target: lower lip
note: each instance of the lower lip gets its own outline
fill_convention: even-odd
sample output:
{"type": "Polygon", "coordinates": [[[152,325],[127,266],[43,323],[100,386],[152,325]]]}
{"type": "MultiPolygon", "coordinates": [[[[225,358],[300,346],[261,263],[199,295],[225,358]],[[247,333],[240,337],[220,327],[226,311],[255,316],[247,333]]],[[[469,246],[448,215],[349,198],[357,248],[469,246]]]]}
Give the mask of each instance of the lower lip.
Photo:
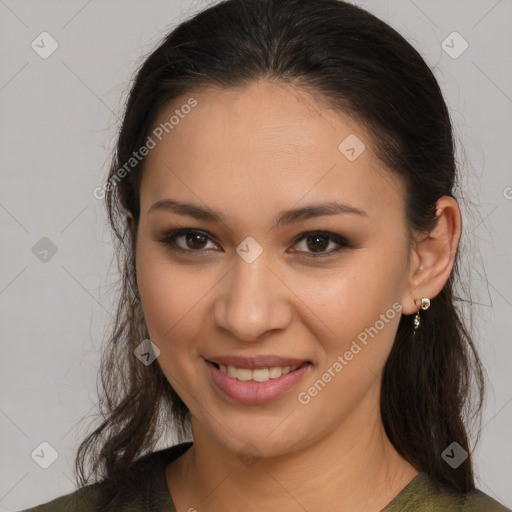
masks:
{"type": "Polygon", "coordinates": [[[282,375],[281,377],[263,382],[249,381],[243,381],[230,377],[215,366],[212,362],[206,361],[213,380],[219,389],[226,395],[233,400],[240,402],[252,404],[257,404],[266,402],[277,399],[293,388],[303,377],[309,369],[311,365],[307,363],[293,371],[282,375]]]}

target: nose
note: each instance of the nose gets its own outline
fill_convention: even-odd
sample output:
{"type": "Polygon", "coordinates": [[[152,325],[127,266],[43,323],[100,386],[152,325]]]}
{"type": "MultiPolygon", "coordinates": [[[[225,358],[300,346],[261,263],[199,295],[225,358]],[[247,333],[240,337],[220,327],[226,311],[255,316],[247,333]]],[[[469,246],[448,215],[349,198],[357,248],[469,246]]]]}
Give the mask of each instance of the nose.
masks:
{"type": "Polygon", "coordinates": [[[279,277],[274,269],[269,266],[267,260],[261,257],[249,264],[241,258],[234,263],[234,267],[221,282],[216,289],[218,294],[214,303],[212,315],[214,326],[228,331],[240,341],[257,341],[270,331],[282,330],[288,327],[292,318],[292,306],[289,299],[293,293],[279,277]]]}

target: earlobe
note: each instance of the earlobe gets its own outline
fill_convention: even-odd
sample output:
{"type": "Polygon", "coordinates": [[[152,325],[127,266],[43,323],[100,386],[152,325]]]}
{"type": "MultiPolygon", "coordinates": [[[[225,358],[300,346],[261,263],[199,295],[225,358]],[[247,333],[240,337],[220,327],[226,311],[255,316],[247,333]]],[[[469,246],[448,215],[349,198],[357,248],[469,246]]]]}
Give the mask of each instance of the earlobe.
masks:
{"type": "Polygon", "coordinates": [[[461,219],[459,206],[456,200],[448,196],[443,196],[436,203],[436,222],[434,228],[426,235],[418,237],[411,260],[408,288],[402,300],[403,314],[412,314],[418,311],[417,299],[424,297],[431,299],[439,294],[449,277],[453,268],[461,233],[461,219]]]}

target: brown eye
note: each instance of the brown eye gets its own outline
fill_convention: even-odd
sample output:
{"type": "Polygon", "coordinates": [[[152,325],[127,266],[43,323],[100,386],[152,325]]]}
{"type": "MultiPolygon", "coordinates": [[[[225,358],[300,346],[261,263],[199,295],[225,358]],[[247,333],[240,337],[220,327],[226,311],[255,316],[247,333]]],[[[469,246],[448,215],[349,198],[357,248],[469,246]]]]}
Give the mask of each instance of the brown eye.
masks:
{"type": "Polygon", "coordinates": [[[194,249],[203,249],[205,244],[206,244],[207,236],[201,233],[191,233],[184,235],[185,241],[189,248],[194,249]]]}
{"type": "Polygon", "coordinates": [[[306,237],[307,243],[308,248],[313,252],[321,252],[326,249],[329,244],[330,238],[324,235],[314,235],[306,237]]]}
{"type": "Polygon", "coordinates": [[[297,250],[292,252],[304,252],[307,257],[327,257],[342,250],[351,246],[347,240],[340,236],[329,232],[307,232],[302,234],[296,239],[295,244],[304,240],[305,240],[305,250],[297,250]],[[339,246],[328,251],[326,249],[332,244],[339,246]]]}
{"type": "MultiPolygon", "coordinates": [[[[323,257],[327,257],[353,246],[344,238],[331,232],[304,232],[295,239],[294,246],[305,240],[305,247],[291,252],[303,253],[308,258],[323,257]],[[332,244],[335,246],[331,250],[327,250],[332,244]]],[[[214,249],[217,247],[211,239],[210,235],[204,232],[198,230],[181,228],[170,232],[157,241],[175,251],[202,254],[211,250],[206,247],[209,241],[214,245],[214,249]]]]}
{"type": "Polygon", "coordinates": [[[198,230],[184,229],[179,229],[170,232],[160,239],[158,241],[169,247],[172,250],[187,252],[204,252],[205,247],[210,239],[210,236],[198,230]],[[177,241],[182,240],[181,243],[177,241]]]}

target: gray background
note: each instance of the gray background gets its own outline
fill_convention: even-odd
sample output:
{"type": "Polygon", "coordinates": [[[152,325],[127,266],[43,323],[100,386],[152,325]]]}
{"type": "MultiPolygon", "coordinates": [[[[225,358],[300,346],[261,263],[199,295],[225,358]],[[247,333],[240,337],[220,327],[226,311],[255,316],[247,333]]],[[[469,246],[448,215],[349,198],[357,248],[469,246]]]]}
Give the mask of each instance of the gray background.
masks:
{"type": "MultiPolygon", "coordinates": [[[[0,148],[1,170],[0,205],[0,323],[2,346],[0,362],[0,511],[12,511],[38,504],[73,490],[73,458],[79,441],[86,435],[89,417],[95,410],[98,361],[106,324],[111,318],[113,298],[109,285],[117,280],[115,267],[109,268],[113,249],[101,201],[94,199],[93,189],[102,183],[131,76],[143,58],[173,25],[204,6],[207,2],[168,0],[137,1],[117,0],[44,1],[0,0],[0,148]],[[58,459],[47,469],[42,469],[30,455],[45,440],[58,452],[58,459]],[[58,42],[58,49],[45,60],[30,45],[45,30],[58,42]],[[42,237],[48,237],[58,250],[43,263],[31,250],[42,237]]],[[[489,378],[489,393],[482,425],[481,440],[475,451],[478,488],[512,507],[512,447],[510,441],[512,418],[511,360],[512,302],[512,180],[510,151],[512,126],[511,0],[410,0],[362,1],[357,2],[390,23],[416,47],[434,69],[452,113],[463,171],[461,181],[470,202],[463,207],[465,271],[471,274],[476,305],[474,330],[489,378]],[[458,58],[451,58],[441,44],[455,30],[470,44],[458,58]]],[[[462,50],[462,39],[447,39],[452,52],[462,50]]],[[[161,447],[174,440],[164,439],[161,447]]]]}

